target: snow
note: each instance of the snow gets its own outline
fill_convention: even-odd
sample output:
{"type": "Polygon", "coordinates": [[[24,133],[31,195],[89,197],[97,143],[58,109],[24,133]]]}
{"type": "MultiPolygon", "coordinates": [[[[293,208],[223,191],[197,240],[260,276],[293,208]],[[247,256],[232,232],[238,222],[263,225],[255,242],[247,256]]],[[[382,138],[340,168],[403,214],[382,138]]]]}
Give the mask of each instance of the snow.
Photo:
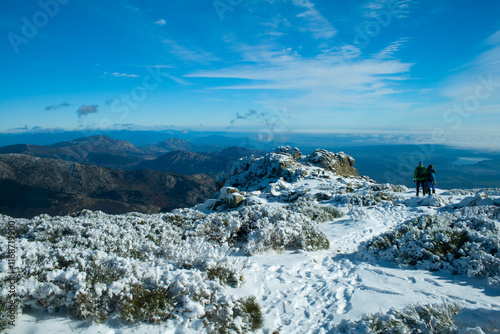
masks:
{"type": "MultiPolygon", "coordinates": [[[[355,326],[368,328],[367,315],[382,312],[387,320],[411,305],[444,305],[456,303],[462,310],[452,318],[460,333],[500,333],[500,189],[463,189],[440,191],[428,197],[415,197],[415,191],[399,185],[379,184],[367,177],[339,176],[331,163],[319,165],[322,161],[355,161],[346,154],[318,150],[310,157],[303,156],[299,150],[284,147],[262,158],[251,157],[237,161],[230,174],[222,177],[223,187],[214,199],[194,208],[178,210],[170,214],[145,215],[136,213],[116,216],[87,211],[67,217],[40,216],[28,221],[0,215],[1,225],[13,220],[24,229],[26,237],[17,240],[16,267],[33,273],[18,283],[17,294],[35,297],[46,302],[57,296],[65,297],[58,305],[69,305],[73,294],[92,293],[109,301],[130,294],[130,288],[140,281],[169,288],[169,293],[180,301],[173,317],[158,323],[143,322],[129,324],[113,313],[104,323],[76,319],[61,308],[45,308],[34,300],[28,303],[9,333],[182,333],[206,333],[216,326],[217,321],[206,325],[207,319],[233,319],[233,332],[246,332],[243,316],[238,316],[238,300],[254,295],[261,308],[265,324],[254,332],[263,334],[314,333],[321,334],[342,332],[340,324],[351,333],[362,333],[355,326]],[[87,269],[96,265],[112,269],[118,274],[112,281],[88,285],[87,269]],[[466,235],[470,237],[453,256],[437,253],[440,244],[450,244],[450,235],[466,235]],[[327,240],[329,248],[314,244],[304,234],[327,240]],[[377,241],[393,240],[386,250],[370,247],[377,241]],[[61,268],[54,257],[63,258],[70,263],[69,267],[61,268]],[[227,283],[212,277],[211,272],[228,277],[227,283]],[[46,271],[45,283],[35,277],[46,271]]],[[[7,261],[3,255],[1,279],[6,277],[7,261]]],[[[0,235],[0,249],[5,253],[7,238],[0,235]]]]}

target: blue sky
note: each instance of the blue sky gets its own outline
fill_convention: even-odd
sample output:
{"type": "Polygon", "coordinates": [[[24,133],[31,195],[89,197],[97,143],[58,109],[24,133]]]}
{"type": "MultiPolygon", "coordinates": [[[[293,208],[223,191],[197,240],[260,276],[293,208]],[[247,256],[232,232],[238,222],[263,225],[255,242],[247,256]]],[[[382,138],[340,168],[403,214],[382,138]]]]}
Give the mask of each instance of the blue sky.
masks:
{"type": "Polygon", "coordinates": [[[45,131],[84,129],[218,129],[232,131],[247,129],[256,131],[416,133],[440,143],[463,137],[478,141],[489,140],[500,146],[497,133],[500,122],[500,3],[492,0],[446,0],[424,1],[400,0],[343,1],[335,0],[209,0],[205,1],[125,0],[26,0],[0,2],[1,51],[0,56],[0,132],[45,131]]]}

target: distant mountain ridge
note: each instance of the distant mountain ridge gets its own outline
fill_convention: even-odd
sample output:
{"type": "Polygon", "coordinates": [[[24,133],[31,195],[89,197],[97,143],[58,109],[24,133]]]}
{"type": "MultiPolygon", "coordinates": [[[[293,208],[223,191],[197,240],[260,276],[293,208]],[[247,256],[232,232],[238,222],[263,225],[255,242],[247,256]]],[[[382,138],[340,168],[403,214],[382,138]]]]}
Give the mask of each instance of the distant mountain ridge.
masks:
{"type": "Polygon", "coordinates": [[[21,154],[0,154],[0,213],[18,217],[30,217],[43,213],[54,215],[63,215],[84,209],[100,210],[107,213],[124,213],[134,211],[146,213],[156,213],[182,207],[188,207],[201,202],[212,196],[215,191],[215,182],[213,177],[199,174],[190,176],[151,170],[128,171],[98,167],[55,159],[42,158],[21,154]]]}
{"type": "Polygon", "coordinates": [[[22,154],[44,158],[58,159],[109,168],[132,170],[148,169],[185,174],[194,174],[203,173],[216,174],[230,168],[231,164],[238,159],[247,155],[254,154],[261,155],[265,152],[237,147],[228,148],[222,145],[202,144],[203,143],[194,144],[184,139],[171,138],[152,145],[142,146],[136,146],[127,141],[114,139],[103,135],[98,135],[76,139],[55,144],[42,146],[26,144],[19,144],[0,147],[0,154],[22,154]]]}
{"type": "Polygon", "coordinates": [[[229,171],[233,163],[239,158],[252,155],[263,155],[265,152],[237,147],[231,147],[229,148],[215,152],[193,152],[182,150],[178,150],[167,153],[153,160],[149,160],[143,161],[133,167],[134,170],[147,169],[172,172],[190,175],[200,173],[210,174],[214,175],[224,171],[229,171]]]}
{"type": "Polygon", "coordinates": [[[109,213],[123,213],[133,211],[152,213],[167,211],[181,207],[188,207],[203,201],[212,196],[216,189],[215,175],[228,170],[238,158],[254,154],[259,155],[265,152],[235,147],[226,148],[219,150],[221,146],[196,144],[182,139],[171,138],[153,145],[136,146],[125,140],[118,140],[101,135],[76,139],[45,146],[22,144],[0,147],[0,213],[18,217],[30,217],[40,214],[62,215],[84,209],[99,210],[109,213]],[[200,149],[208,150],[204,152],[193,152],[200,149]]]}

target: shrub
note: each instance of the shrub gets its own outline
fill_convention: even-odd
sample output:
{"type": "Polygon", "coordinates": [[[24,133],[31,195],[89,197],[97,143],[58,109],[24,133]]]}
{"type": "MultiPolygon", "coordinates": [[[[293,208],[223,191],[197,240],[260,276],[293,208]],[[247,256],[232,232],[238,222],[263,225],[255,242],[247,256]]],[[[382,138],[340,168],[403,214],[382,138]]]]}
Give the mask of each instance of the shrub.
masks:
{"type": "Polygon", "coordinates": [[[168,288],[159,286],[149,289],[139,283],[132,286],[129,296],[122,301],[121,312],[121,318],[125,321],[135,323],[147,321],[157,323],[167,320],[172,317],[172,312],[174,309],[174,302],[170,299],[168,288]]]}
{"type": "Polygon", "coordinates": [[[249,296],[251,297],[239,299],[233,302],[226,300],[219,300],[217,304],[220,307],[214,307],[208,310],[205,316],[206,323],[210,333],[219,334],[233,334],[231,333],[244,334],[254,331],[262,327],[264,323],[264,318],[261,309],[254,296],[249,296]],[[231,314],[227,313],[227,309],[231,309],[231,314]]]}
{"type": "Polygon", "coordinates": [[[1,295],[0,296],[0,331],[4,331],[8,328],[9,328],[12,321],[10,318],[10,313],[8,308],[9,306],[10,298],[5,297],[1,295]]]}
{"type": "Polygon", "coordinates": [[[316,202],[310,199],[300,199],[292,204],[285,206],[285,209],[301,213],[308,217],[312,220],[321,223],[334,220],[334,219],[343,217],[344,213],[336,208],[332,206],[328,206],[320,205],[316,202]]]}
{"type": "Polygon", "coordinates": [[[241,306],[241,315],[247,319],[247,323],[249,323],[251,331],[254,331],[262,327],[264,323],[264,318],[260,306],[257,302],[255,296],[250,296],[245,299],[240,299],[241,306]]]}
{"type": "Polygon", "coordinates": [[[455,274],[466,274],[473,276],[488,278],[490,284],[500,284],[500,232],[496,223],[487,214],[495,215],[497,211],[480,214],[480,209],[476,209],[476,215],[468,214],[464,216],[430,216],[426,215],[407,221],[396,228],[371,239],[360,246],[359,253],[364,256],[371,254],[386,260],[425,268],[431,270],[438,270],[443,269],[455,274]]]}
{"type": "Polygon", "coordinates": [[[374,333],[378,334],[387,333],[409,333],[413,334],[422,333],[438,333],[447,334],[458,333],[458,328],[453,322],[453,316],[460,312],[461,307],[456,304],[450,304],[440,305],[434,304],[432,305],[410,305],[402,311],[394,309],[390,309],[386,314],[382,313],[364,315],[361,320],[355,321],[342,320],[336,331],[338,333],[351,333],[355,331],[361,333],[374,333]]]}

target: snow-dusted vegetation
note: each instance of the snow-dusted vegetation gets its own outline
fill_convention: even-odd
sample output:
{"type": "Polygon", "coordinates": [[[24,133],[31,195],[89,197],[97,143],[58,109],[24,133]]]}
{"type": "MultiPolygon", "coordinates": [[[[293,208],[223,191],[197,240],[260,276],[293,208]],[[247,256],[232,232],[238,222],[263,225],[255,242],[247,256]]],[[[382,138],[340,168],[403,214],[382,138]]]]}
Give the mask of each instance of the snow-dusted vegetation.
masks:
{"type": "MultiPolygon", "coordinates": [[[[257,305],[253,299],[230,299],[221,285],[239,286],[243,281],[240,263],[229,254],[239,251],[234,244],[241,244],[246,255],[268,250],[301,249],[307,250],[328,249],[328,240],[315,221],[300,212],[297,206],[274,208],[260,205],[227,212],[206,214],[193,209],[184,209],[165,214],[147,215],[135,213],[114,216],[98,212],[84,211],[65,217],[38,216],[31,220],[16,219],[16,227],[19,237],[17,267],[20,273],[17,293],[21,305],[53,311],[65,309],[80,318],[101,321],[118,312],[123,320],[130,322],[148,321],[159,322],[181,315],[191,318],[202,318],[205,326],[219,326],[241,332],[257,327],[258,307],[249,312],[250,305],[257,305]]],[[[0,216],[0,231],[5,235],[10,217],[0,216]]],[[[4,254],[2,264],[3,273],[7,272],[7,260],[4,254]]],[[[7,238],[0,237],[0,247],[6,249],[7,238]]],[[[327,210],[318,209],[322,218],[327,210]]]]}
{"type": "Polygon", "coordinates": [[[336,333],[354,334],[355,333],[376,333],[380,334],[385,333],[430,333],[453,334],[459,333],[459,328],[453,323],[453,316],[457,315],[462,308],[456,304],[451,304],[447,305],[410,305],[402,311],[392,308],[386,313],[366,314],[361,319],[356,321],[351,321],[343,320],[337,329],[336,333]]]}
{"type": "Polygon", "coordinates": [[[412,219],[381,235],[375,237],[360,247],[360,253],[371,253],[382,259],[415,266],[431,270],[445,270],[455,274],[464,274],[487,278],[490,284],[500,284],[500,208],[493,206],[482,206],[478,207],[464,207],[453,214],[443,215],[425,215],[412,219]]]}
{"type": "MultiPolygon", "coordinates": [[[[154,330],[167,333],[309,333],[382,333],[393,327],[404,333],[414,333],[413,329],[445,328],[452,334],[458,327],[449,319],[464,306],[472,313],[478,306],[490,311],[500,310],[496,289],[500,284],[499,239],[500,191],[494,189],[473,191],[453,190],[426,197],[414,197],[414,191],[404,186],[378,183],[365,176],[359,176],[353,167],[354,159],[345,154],[318,150],[307,156],[289,147],[282,147],[263,157],[247,157],[236,162],[230,173],[223,174],[218,181],[219,190],[212,200],[192,208],[180,209],[167,213],[150,215],[135,213],[112,215],[85,210],[65,217],[38,216],[30,220],[0,216],[1,281],[0,306],[9,301],[9,268],[8,235],[15,225],[15,267],[19,273],[15,293],[20,319],[24,319],[36,309],[53,315],[62,310],[75,321],[91,319],[87,334],[119,322],[121,332],[127,333],[126,326],[141,334],[154,330]],[[446,275],[474,276],[487,284],[488,294],[463,284],[458,286],[450,279],[429,276],[434,270],[446,275]],[[378,258],[398,263],[397,268],[384,268],[378,258]]],[[[11,330],[14,334],[30,330],[29,321],[23,321],[11,330]]],[[[487,328],[496,328],[500,325],[492,320],[487,328]]],[[[463,317],[466,329],[470,321],[463,317]]]]}
{"type": "MultiPolygon", "coordinates": [[[[162,215],[147,215],[135,214],[112,216],[97,212],[83,211],[72,217],[58,217],[40,216],[30,220],[16,220],[18,234],[16,267],[19,273],[17,292],[20,306],[45,309],[50,312],[64,309],[79,318],[103,321],[110,316],[119,315],[124,321],[133,322],[149,321],[158,322],[181,316],[191,319],[199,319],[199,326],[233,329],[237,332],[244,332],[253,327],[258,309],[254,310],[249,305],[254,304],[253,299],[237,299],[229,297],[221,284],[238,285],[243,281],[237,263],[227,257],[231,248],[225,243],[211,242],[189,230],[189,224],[204,217],[196,211],[185,215],[178,213],[162,215]]],[[[0,227],[3,232],[11,218],[0,216],[0,227]]],[[[2,272],[6,273],[7,261],[3,255],[2,272]]],[[[5,247],[6,239],[1,237],[1,248],[5,247]]]]}

